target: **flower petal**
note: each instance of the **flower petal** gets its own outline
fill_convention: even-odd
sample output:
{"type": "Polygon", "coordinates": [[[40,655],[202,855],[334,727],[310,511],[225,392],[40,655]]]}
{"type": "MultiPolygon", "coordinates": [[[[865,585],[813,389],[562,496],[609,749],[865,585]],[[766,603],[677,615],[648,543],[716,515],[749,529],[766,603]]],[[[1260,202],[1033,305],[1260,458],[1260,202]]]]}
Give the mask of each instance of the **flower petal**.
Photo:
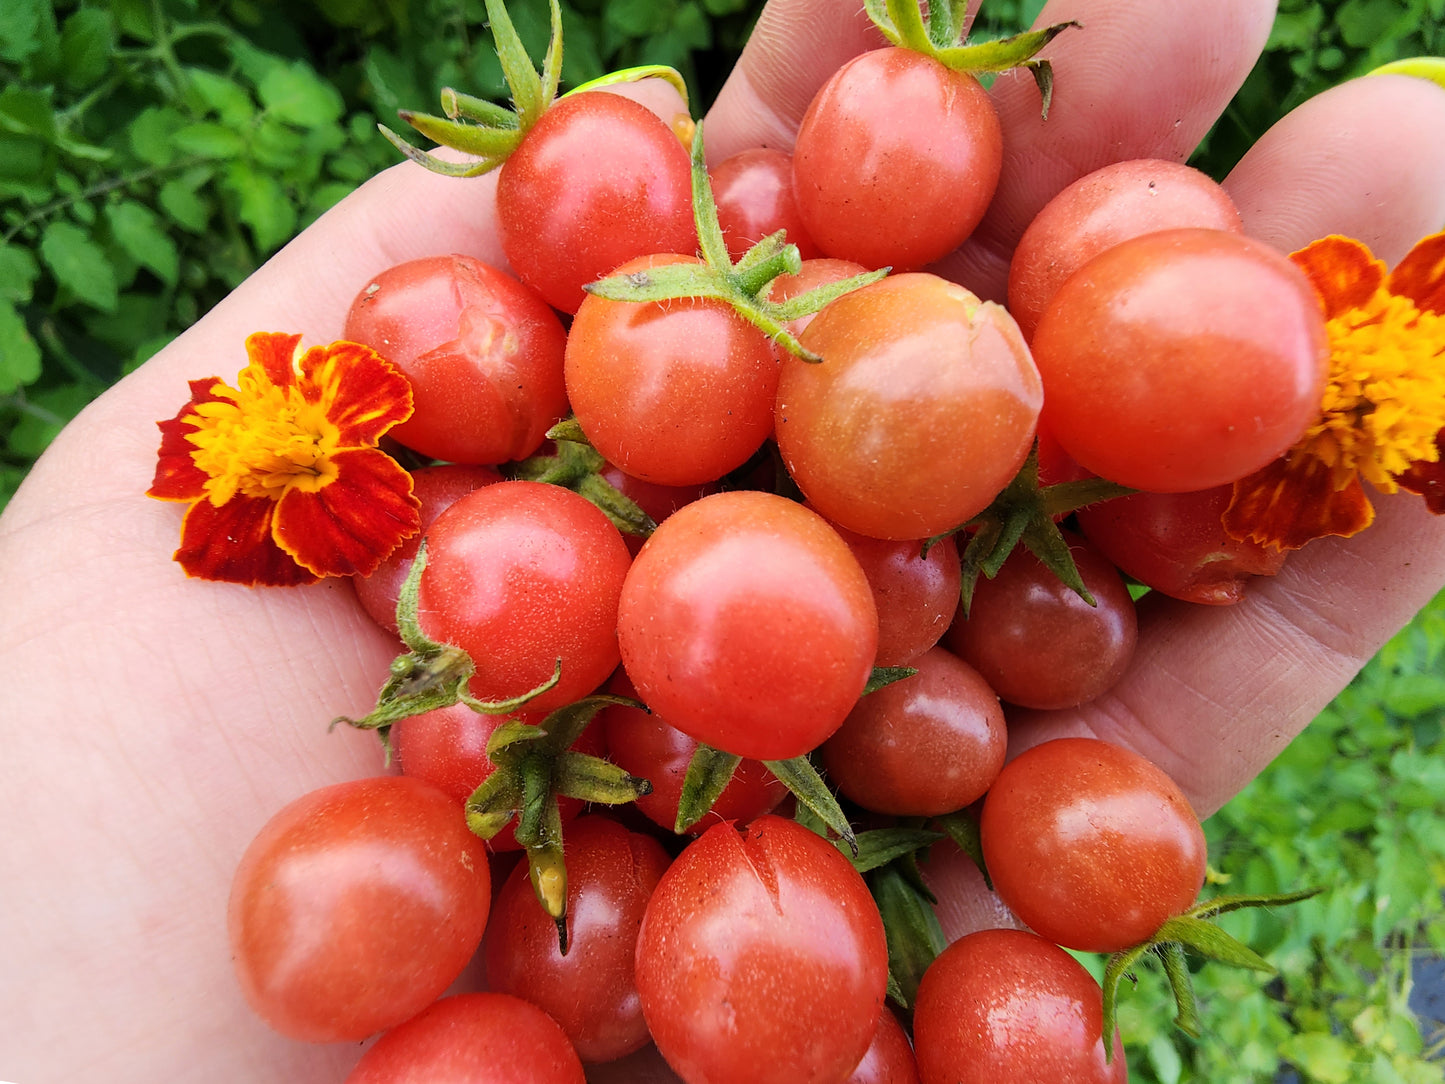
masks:
{"type": "Polygon", "coordinates": [[[300,565],[273,541],[271,527],[275,503],[265,498],[238,496],[218,507],[203,499],[190,506],[183,524],[181,545],[173,557],[191,577],[256,586],[290,586],[314,583],[318,577],[300,565]]]}
{"type": "Polygon", "coordinates": [[[155,475],[147,495],[161,500],[188,501],[199,499],[204,493],[208,475],[196,466],[192,454],[196,449],[188,437],[196,428],[189,420],[197,404],[217,400],[212,390],[223,385],[219,378],[190,381],[191,398],[174,418],[157,423],[162,435],[155,475]]]}
{"type": "Polygon", "coordinates": [[[410,382],[389,362],[367,346],[339,340],[325,347],[312,347],[301,359],[302,391],[308,401],[321,404],[325,408],[327,419],[339,429],[338,442],[342,448],[372,445],[388,430],[412,415],[413,397],[410,382]]]}
{"type": "Polygon", "coordinates": [[[1416,244],[1389,276],[1388,287],[1391,293],[1409,298],[1420,310],[1445,315],[1445,230],[1423,239],[1416,244]]]}
{"type": "Polygon", "coordinates": [[[1419,461],[1412,464],[1409,470],[1395,477],[1401,488],[1424,496],[1428,510],[1437,515],[1445,515],[1445,430],[1436,435],[1435,441],[1439,454],[1435,462],[1419,461]]]}
{"type": "Polygon", "coordinates": [[[261,368],[272,384],[284,388],[296,383],[297,370],[293,360],[302,335],[276,332],[256,332],[247,337],[245,346],[251,364],[261,368]]]}
{"type": "Polygon", "coordinates": [[[1226,531],[1232,538],[1287,550],[1299,549],[1312,539],[1333,535],[1348,537],[1369,526],[1375,514],[1357,475],[1342,488],[1335,489],[1331,468],[1310,454],[1294,457],[1284,457],[1234,484],[1233,498],[1222,519],[1226,531]]]}
{"type": "Polygon", "coordinates": [[[339,471],[335,480],[313,493],[293,488],[277,503],[273,534],[277,544],[293,557],[295,561],[319,575],[368,575],[405,539],[420,530],[419,503],[412,494],[412,477],[386,454],[372,449],[353,449],[335,453],[333,460],[339,471]]]}
{"type": "Polygon", "coordinates": [[[1386,271],[1383,262],[1374,258],[1367,247],[1357,240],[1339,235],[1332,235],[1311,243],[1303,249],[1291,254],[1290,259],[1305,271],[1324,303],[1326,319],[1331,319],[1353,308],[1361,307],[1385,283],[1386,271]]]}

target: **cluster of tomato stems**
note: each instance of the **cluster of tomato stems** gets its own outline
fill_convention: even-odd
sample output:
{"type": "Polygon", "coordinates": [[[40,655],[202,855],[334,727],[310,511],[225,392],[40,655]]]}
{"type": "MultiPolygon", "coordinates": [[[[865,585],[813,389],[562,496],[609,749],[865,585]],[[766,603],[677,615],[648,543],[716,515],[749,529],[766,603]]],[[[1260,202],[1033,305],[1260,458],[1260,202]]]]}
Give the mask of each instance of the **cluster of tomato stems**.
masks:
{"type": "MultiPolygon", "coordinates": [[[[567,953],[565,860],[558,795],[604,805],[623,805],[651,792],[651,784],[604,759],[571,748],[599,711],[612,704],[648,709],[634,699],[599,692],[550,712],[539,725],[512,720],[493,730],[486,751],[495,768],[464,804],[467,824],[480,838],[491,839],[516,818],[515,839],[525,849],[533,891],[557,928],[560,952],[567,953]]],[[[858,832],[808,755],[764,763],[797,799],[795,819],[836,844],[867,881],[884,922],[889,956],[888,996],[907,1013],[925,969],[946,946],[919,858],[946,837],[972,858],[991,889],[975,817],[962,810],[937,818],[900,818],[895,825],[858,832]]],[[[591,283],[586,291],[609,300],[642,303],[708,297],[725,303],[782,347],[809,364],[824,360],[801,345],[787,324],[889,274],[888,267],[816,288],[780,304],[767,295],[776,278],[801,271],[801,256],[782,231],[760,240],[734,262],[727,251],[704,161],[702,125],[691,136],[692,192],[701,264],[673,264],[591,283]]],[[[515,110],[447,89],[442,92],[443,117],[404,111],[401,118],[431,140],[472,154],[472,162],[451,162],[420,150],[384,127],[381,132],[407,157],[447,176],[477,176],[499,166],[557,97],[562,65],[560,7],[550,0],[552,34],[540,73],[534,68],[501,0],[484,0],[515,110]]],[[[947,535],[963,535],[961,603],[966,616],[979,575],[993,578],[1019,544],[1093,606],[1057,522],[1077,508],[1133,491],[1100,478],[1041,486],[1035,447],[1014,479],[981,514],[942,536],[920,541],[920,557],[947,535]]],[[[334,720],[377,732],[390,759],[389,728],[403,718],[460,702],[485,715],[511,715],[558,682],[562,668],[529,692],[501,701],[479,701],[467,689],[476,665],[463,649],[428,638],[418,623],[418,586],[427,562],[424,539],[400,593],[396,618],[406,652],[395,659],[372,712],[362,718],[334,720]]],[[[1280,895],[1214,897],[1167,921],[1149,941],[1109,956],[1102,986],[1105,1054],[1112,1059],[1118,986],[1146,956],[1158,956],[1174,992],[1179,1029],[1198,1038],[1199,1014],[1184,950],[1240,967],[1273,973],[1273,966],[1210,920],[1236,909],[1285,905],[1314,896],[1318,889],[1280,895]]],[[[916,0],[865,0],[866,11],[890,42],[924,53],[955,70],[993,73],[1023,66],[1037,81],[1046,117],[1053,85],[1049,63],[1033,55],[1072,22],[976,45],[958,44],[967,0],[929,4],[926,22],[916,0]]],[[[601,475],[605,462],[573,418],[548,431],[555,450],[502,468],[511,477],[562,485],[589,499],[624,533],[646,538],[657,524],[601,475]]],[[[737,755],[700,743],[687,770],[674,831],[680,835],[706,815],[743,759],[737,755]]],[[[771,467],[775,492],[801,499],[771,443],[727,479],[754,479],[771,467]]],[[[649,66],[608,74],[568,93],[654,77],[665,79],[687,100],[685,83],[671,67],[649,66]]],[[[875,668],[862,696],[917,673],[912,667],[875,668]]]]}

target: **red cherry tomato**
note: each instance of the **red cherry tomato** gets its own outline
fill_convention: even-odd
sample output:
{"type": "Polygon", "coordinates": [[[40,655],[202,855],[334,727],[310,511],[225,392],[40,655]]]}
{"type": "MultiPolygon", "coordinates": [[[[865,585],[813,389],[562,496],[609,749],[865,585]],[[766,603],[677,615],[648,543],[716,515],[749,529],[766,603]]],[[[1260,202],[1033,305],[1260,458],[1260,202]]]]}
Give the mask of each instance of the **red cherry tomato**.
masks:
{"type": "Polygon", "coordinates": [[[1202,172],[1169,160],[1139,159],[1111,164],[1084,176],[1059,192],[1036,216],[1015,247],[1009,268],[1008,307],[1026,338],[1031,338],[1048,302],[1064,281],[1090,258],[1127,239],[1166,229],[1194,227],[1243,232],[1238,210],[1222,187],[1202,172]]]}
{"type": "Polygon", "coordinates": [[[639,103],[605,91],[568,95],[550,107],[498,172],[497,213],[503,248],[514,271],[556,308],[574,314],[584,299],[583,285],[606,276],[628,260],[654,253],[692,253],[697,245],[691,202],[690,160],[686,149],[668,125],[639,103]]]}
{"type": "Polygon", "coordinates": [[[314,1042],[357,1041],[410,1018],[438,997],[458,976],[479,945],[491,905],[487,853],[482,841],[467,829],[459,804],[430,785],[403,777],[375,777],[319,789],[286,806],[266,824],[244,853],[233,880],[228,912],[231,951],[243,993],[253,1009],[275,1029],[292,1038],[314,1042]]]}
{"type": "Polygon", "coordinates": [[[557,927],[538,902],[524,863],[515,867],[495,900],[484,951],[487,989],[523,998],[543,1009],[563,1028],[583,1062],[606,1062],[645,1046],[649,1036],[640,1007],[634,975],[635,946],[646,903],[671,860],[658,842],[602,816],[584,816],[567,827],[566,840],[568,953],[560,953],[557,927]]]}
{"type": "Polygon", "coordinates": [[[807,230],[826,255],[852,260],[872,268],[917,269],[953,251],[971,234],[992,199],[1002,167],[1001,126],[989,96],[973,76],[952,71],[934,59],[903,48],[885,48],[859,55],[839,69],[817,93],[800,124],[794,152],[794,195],[807,230]]]}
{"type": "Polygon", "coordinates": [[[1293,445],[1318,415],[1325,385],[1328,354],[1322,309],[1311,284],[1291,261],[1262,243],[1218,230],[1180,229],[1130,239],[1089,260],[1058,289],[1040,321],[1031,346],[1046,390],[1044,419],[1059,442],[1086,470],[1133,488],[1162,492],[1199,490],[1234,481],[1268,464],[1293,445]]]}
{"type": "MultiPolygon", "coordinates": [[[[600,713],[592,729],[602,726],[609,758],[632,775],[650,780],[652,792],[634,801],[639,811],[667,831],[674,830],[687,771],[699,742],[663,721],[655,712],[622,706],[609,706],[600,713]]],[[[776,808],[788,793],[785,786],[759,761],[745,758],[739,762],[729,782],[713,804],[708,814],[685,830],[695,836],[721,820],[746,823],[776,808]]],[[[624,671],[620,671],[607,686],[609,693],[636,698],[636,692],[624,671]]]]}
{"type": "Polygon", "coordinates": [[[1172,494],[1137,493],[1082,508],[1076,513],[1080,529],[1114,565],[1143,584],[1175,599],[1210,605],[1229,605],[1241,600],[1252,576],[1274,576],[1285,562],[1287,552],[1232,538],[1223,529],[1222,517],[1232,498],[1232,484],[1201,491],[1172,494]]]}
{"type": "Polygon", "coordinates": [[[832,844],[790,820],[764,815],[743,831],[725,823],[709,829],[676,858],[649,901],[637,945],[636,976],[645,1019],[663,1056],[689,1084],[797,1084],[802,1081],[843,1080],[864,1055],[874,1034],[886,989],[887,951],[881,918],[862,878],[832,844]]]}
{"type": "Polygon", "coordinates": [[[1080,576],[1096,603],[1091,606],[1022,546],[1011,553],[995,578],[978,580],[967,617],[959,616],[946,634],[946,643],[981,674],[1002,699],[1023,707],[1049,709],[1073,707],[1096,698],[1115,684],[1132,658],[1138,635],[1134,601],[1114,566],[1082,538],[1070,532],[1063,533],[1080,576]]]}
{"type": "Polygon", "coordinates": [[[742,756],[761,760],[788,759],[813,749],[838,727],[866,686],[876,652],[878,619],[867,580],[848,548],[820,516],[782,497],[751,490],[713,494],[682,508],[660,526],[636,558],[623,589],[617,629],[625,668],[643,701],[669,723],[699,741],[742,756]]]}
{"type": "Polygon", "coordinates": [[[400,369],[412,385],[415,408],[411,418],[391,430],[391,437],[424,455],[460,463],[495,464],[532,455],[547,431],[567,411],[561,364],[566,335],[556,315],[535,292],[503,272],[469,256],[450,255],[407,262],[375,276],[353,302],[345,323],[345,338],[371,346],[400,369]]]}
{"type": "Polygon", "coordinates": [[[843,1084],[921,1084],[912,1045],[907,1034],[892,1011],[886,1008],[880,1014],[877,1028],[873,1040],[863,1058],[843,1084]]]}
{"type": "Polygon", "coordinates": [[[512,480],[478,489],[449,507],[428,530],[428,563],[419,585],[419,622],[429,637],[467,650],[477,667],[469,688],[478,699],[495,700],[521,695],[552,676],[561,658],[560,682],[527,704],[528,712],[545,712],[589,694],[606,679],[618,662],[616,627],[618,598],[631,558],[616,528],[597,507],[570,490],[543,483],[512,480]]]}
{"type": "Polygon", "coordinates": [[[1079,963],[1058,947],[1026,931],[998,929],[973,933],[953,943],[930,964],[920,983],[914,1007],[915,1048],[922,1084],[1041,1084],[1046,1081],[1073,1084],[1126,1084],[1127,1064],[1116,1032],[1111,1063],[1106,1064],[1102,1038],[1102,995],[1099,986],[1079,963]]]}
{"type": "Polygon", "coordinates": [[[998,895],[1036,933],[1070,949],[1107,953],[1134,947],[1154,935],[1166,920],[1192,906],[1204,879],[1207,855],[1203,831],[1186,797],[1165,773],[1138,754],[1096,739],[1065,738],[1039,744],[1010,762],[998,776],[985,799],[980,825],[984,855],[998,895]]]}
{"type": "MultiPolygon", "coordinates": [[[[439,788],[460,803],[465,803],[477,787],[496,769],[485,750],[492,733],[504,723],[520,721],[534,725],[542,723],[544,713],[503,716],[482,714],[460,703],[404,718],[392,726],[390,739],[401,772],[439,788]]],[[[604,757],[606,748],[601,729],[594,720],[571,746],[573,751],[604,757]]],[[[519,851],[514,821],[486,843],[493,852],[519,851]]],[[[581,813],[584,803],[574,797],[557,796],[560,816],[564,825],[581,813]]]]}
{"type": "Polygon", "coordinates": [[[1017,472],[1030,450],[1043,396],[1039,376],[1014,323],[1001,306],[979,300],[963,288],[930,274],[907,274],[888,278],[841,297],[819,313],[803,334],[802,343],[823,357],[822,364],[809,364],[791,356],[783,359],[775,417],[778,446],[788,469],[811,504],[828,519],[867,536],[900,540],[928,538],[957,527],[985,508],[1017,472]]]}
{"type": "Polygon", "coordinates": [[[396,610],[402,584],[409,573],[424,533],[437,516],[454,502],[477,488],[503,480],[493,467],[444,464],[425,467],[413,471],[413,493],[420,502],[421,532],[405,540],[368,576],[353,576],[352,582],[362,606],[377,624],[393,633],[397,632],[396,610]]]}
{"type": "Polygon", "coordinates": [[[559,1026],[540,1009],[515,997],[490,992],[465,994],[444,998],[419,1015],[385,1034],[369,1049],[346,1080],[346,1084],[584,1084],[583,1067],[559,1026]]]}
{"type": "Polygon", "coordinates": [[[996,694],[974,668],[942,647],[934,647],[910,663],[919,672],[865,696],[820,751],[829,778],[844,794],[868,810],[904,816],[934,816],[958,810],[981,798],[1003,766],[1007,738],[1003,712],[996,694]]]}
{"type": "MultiPolygon", "coordinates": [[[[596,450],[622,471],[661,485],[682,486],[710,482],[746,462],[770,434],[779,369],[769,339],[725,302],[710,298],[679,299],[656,303],[630,303],[589,296],[578,310],[568,336],[565,365],[567,392],[577,419],[596,450]]],[[[617,268],[617,275],[643,273],[652,266],[697,261],[695,257],[663,255],[634,260],[617,268]]]]}
{"type": "Polygon", "coordinates": [[[720,224],[732,259],[737,260],[755,243],[779,230],[786,230],[786,241],[797,246],[802,260],[819,257],[821,253],[803,226],[793,192],[793,157],[784,151],[768,148],[751,148],[727,158],[711,169],[710,178],[720,224]]]}

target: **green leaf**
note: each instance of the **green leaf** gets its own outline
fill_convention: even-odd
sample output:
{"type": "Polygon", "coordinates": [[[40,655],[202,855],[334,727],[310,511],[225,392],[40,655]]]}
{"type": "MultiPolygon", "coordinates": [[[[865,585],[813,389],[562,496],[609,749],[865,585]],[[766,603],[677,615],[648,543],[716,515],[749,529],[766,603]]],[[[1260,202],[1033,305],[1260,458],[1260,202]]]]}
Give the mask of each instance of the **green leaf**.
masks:
{"type": "Polygon", "coordinates": [[[603,16],[608,28],[627,38],[644,38],[664,31],[671,25],[677,5],[674,0],[612,0],[605,7],[603,16]]]}
{"type": "Polygon", "coordinates": [[[862,874],[878,868],[904,856],[912,854],[943,838],[943,833],[914,828],[894,827],[865,831],[857,835],[857,854],[849,859],[856,869],[862,874]]]}
{"type": "Polygon", "coordinates": [[[288,65],[274,67],[260,80],[257,89],[260,100],[266,109],[279,118],[302,128],[313,128],[338,122],[345,109],[345,104],[338,90],[318,76],[308,64],[299,61],[288,65]]]}
{"type": "Polygon", "coordinates": [[[1320,1084],[1348,1084],[1355,1079],[1353,1065],[1353,1052],[1350,1045],[1336,1036],[1320,1032],[1308,1032],[1291,1036],[1281,1045],[1280,1053],[1310,1078],[1320,1084]]]}
{"type": "Polygon", "coordinates": [[[23,135],[36,135],[47,141],[54,141],[56,129],[51,89],[39,90],[12,85],[0,93],[0,130],[23,135]]]}
{"type": "Polygon", "coordinates": [[[0,60],[16,62],[22,62],[40,48],[43,17],[49,6],[45,0],[5,0],[0,6],[0,60]]]}
{"type": "Polygon", "coordinates": [[[157,197],[159,206],[173,222],[192,233],[200,234],[205,232],[209,225],[212,212],[212,204],[197,193],[196,186],[181,178],[173,178],[161,186],[157,197]]]}
{"type": "Polygon", "coordinates": [[[771,760],[763,762],[774,775],[787,786],[798,801],[806,805],[840,836],[852,852],[856,853],[857,846],[855,834],[836,798],[806,756],[800,756],[785,760],[771,760]]]}
{"type": "Polygon", "coordinates": [[[1177,942],[1200,955],[1234,966],[1273,974],[1275,968],[1251,949],[1220,928],[1202,919],[1181,915],[1167,920],[1154,937],[1155,942],[1177,942]]]}
{"type": "Polygon", "coordinates": [[[185,71],[192,89],[208,112],[217,115],[222,122],[228,125],[237,125],[247,122],[254,116],[255,110],[251,97],[247,90],[233,80],[211,70],[202,68],[190,68],[185,71]]]}
{"type": "Polygon", "coordinates": [[[11,452],[33,459],[41,454],[65,425],[89,403],[93,397],[91,390],[79,384],[68,383],[49,388],[28,391],[25,410],[11,431],[6,442],[11,452]]]}
{"type": "Polygon", "coordinates": [[[0,243],[0,300],[22,303],[30,301],[33,295],[33,286],[39,275],[39,266],[32,252],[27,248],[7,243],[0,243]]]}
{"type": "Polygon", "coordinates": [[[724,752],[700,742],[690,760],[684,779],[673,831],[681,834],[706,814],[726,787],[742,758],[738,755],[724,752]]]}
{"type": "Polygon", "coordinates": [[[172,133],[170,138],[176,148],[187,154],[206,158],[227,159],[235,158],[245,153],[246,143],[242,136],[230,128],[218,123],[203,122],[185,126],[172,133]]]}
{"type": "Polygon", "coordinates": [[[68,221],[57,220],[51,222],[44,231],[40,245],[41,258],[60,284],[83,303],[105,312],[115,311],[118,301],[118,288],[114,270],[99,246],[92,242],[84,230],[68,221]]]}
{"type": "Polygon", "coordinates": [[[131,148],[142,161],[150,165],[162,166],[170,164],[175,159],[177,148],[173,142],[175,134],[187,126],[186,118],[178,110],[168,107],[147,107],[129,124],[128,133],[131,148]]]}
{"type": "Polygon", "coordinates": [[[237,215],[251,229],[257,249],[268,254],[289,239],[296,230],[298,218],[297,211],[279,181],[271,174],[262,172],[245,162],[232,163],[226,174],[226,187],[237,200],[237,215]]]}
{"type": "Polygon", "coordinates": [[[109,70],[116,43],[116,30],[114,20],[109,12],[98,8],[82,8],[68,17],[61,30],[60,41],[61,59],[65,85],[73,89],[85,89],[100,81],[109,70]]]}
{"type": "Polygon", "coordinates": [[[947,944],[932,905],[895,865],[887,865],[869,874],[867,882],[877,904],[884,924],[889,964],[890,990],[896,1001],[905,1008],[911,1005],[924,972],[947,944]]]}
{"type": "Polygon", "coordinates": [[[38,346],[28,331],[24,319],[9,300],[0,300],[0,394],[9,394],[37,379],[41,372],[41,355],[38,346]]]}
{"type": "Polygon", "coordinates": [[[120,203],[108,205],[105,212],[113,235],[120,247],[138,263],[150,270],[168,286],[176,283],[179,270],[179,254],[176,244],[166,233],[158,216],[148,208],[132,199],[120,203]]]}

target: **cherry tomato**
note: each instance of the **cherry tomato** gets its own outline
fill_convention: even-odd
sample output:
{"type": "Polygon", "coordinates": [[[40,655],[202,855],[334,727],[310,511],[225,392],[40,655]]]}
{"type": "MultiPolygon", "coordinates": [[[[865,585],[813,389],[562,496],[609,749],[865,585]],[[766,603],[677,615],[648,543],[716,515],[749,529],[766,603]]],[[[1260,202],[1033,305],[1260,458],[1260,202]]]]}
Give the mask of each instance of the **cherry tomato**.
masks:
{"type": "Polygon", "coordinates": [[[242,991],[254,1010],[275,1029],[292,1038],[315,1042],[356,1041],[410,1018],[437,998],[460,973],[480,943],[491,903],[486,847],[467,828],[457,802],[425,783],[403,777],[375,777],[321,788],[286,806],[266,824],[244,853],[234,877],[228,911],[230,945],[242,991]]]}
{"type": "Polygon", "coordinates": [[[413,416],[390,431],[394,439],[426,456],[469,464],[495,464],[530,456],[541,443],[547,430],[567,412],[561,367],[566,335],[556,315],[535,292],[503,272],[469,256],[450,255],[407,262],[375,276],[353,302],[345,323],[345,338],[371,346],[400,369],[412,385],[415,405],[413,416]]]}
{"type": "Polygon", "coordinates": [[[843,296],[823,310],[804,331],[802,343],[823,357],[822,364],[809,364],[791,356],[783,360],[775,412],[776,439],[785,464],[810,503],[830,520],[866,536],[899,540],[928,538],[959,526],[987,506],[1017,472],[1030,450],[1043,396],[1039,376],[1014,323],[1001,306],[979,300],[963,288],[927,273],[893,276],[843,296]]]}
{"type": "Polygon", "coordinates": [[[750,148],[727,158],[711,169],[710,179],[720,224],[732,259],[737,260],[755,243],[779,230],[786,230],[786,241],[797,246],[802,260],[819,257],[821,253],[803,226],[793,192],[793,157],[784,151],[768,148],[750,148]]]}
{"type": "Polygon", "coordinates": [[[487,989],[520,997],[542,1008],[560,1025],[584,1062],[603,1062],[617,1059],[645,1045],[648,1040],[634,978],[635,945],[647,901],[671,860],[655,838],[632,832],[604,816],[588,815],[573,822],[566,830],[567,906],[567,955],[560,953],[557,925],[538,903],[525,864],[516,866],[495,899],[484,951],[487,989]]]}
{"type": "Polygon", "coordinates": [[[1204,879],[1207,855],[1203,831],[1186,797],[1164,772],[1136,753],[1096,739],[1064,737],[1033,747],[1005,766],[985,799],[980,825],[985,860],[1000,898],[1035,932],[1069,949],[1108,953],[1132,947],[1153,936],[1164,922],[1193,904],[1204,879]]]}
{"type": "Polygon", "coordinates": [[[790,820],[765,815],[743,830],[722,823],[708,830],[679,855],[657,886],[648,905],[637,944],[636,974],[643,1012],[660,1052],[689,1084],[792,1084],[844,1080],[869,1047],[883,1003],[887,974],[887,951],[881,918],[862,878],[832,844],[790,820]]]}
{"type": "Polygon", "coordinates": [[[1137,622],[1133,598],[1113,565],[1080,536],[1064,532],[1073,560],[1096,605],[1090,605],[1022,546],[1012,551],[995,578],[978,580],[967,617],[959,616],[946,634],[946,643],[981,674],[1003,700],[1023,707],[1049,709],[1073,707],[1094,699],[1113,686],[1127,667],[1137,641],[1137,622]]]}
{"type": "Polygon", "coordinates": [[[1223,529],[1222,517],[1232,498],[1232,484],[1201,491],[1172,494],[1135,493],[1080,509],[1076,515],[1080,529],[1107,558],[1128,575],[1163,594],[1186,601],[1212,605],[1229,605],[1241,600],[1252,576],[1274,576],[1285,562],[1287,552],[1232,538],[1223,529]]]}
{"type": "Polygon", "coordinates": [[[697,246],[691,201],[690,159],[687,151],[668,125],[635,101],[603,91],[565,96],[550,107],[500,169],[497,190],[497,214],[503,248],[514,271],[554,307],[574,314],[584,299],[583,285],[606,276],[628,260],[652,253],[693,253],[697,246]]]}
{"type": "Polygon", "coordinates": [[[844,794],[868,810],[904,816],[933,816],[960,810],[983,795],[1003,767],[1007,734],[998,696],[973,667],[942,647],[934,647],[910,663],[919,672],[863,697],[835,734],[822,747],[822,760],[830,779],[844,794]]]}
{"type": "Polygon", "coordinates": [[[921,1084],[912,1045],[906,1033],[893,1012],[886,1008],[880,1014],[873,1040],[863,1058],[842,1084],[921,1084]]]}
{"type": "MultiPolygon", "coordinates": [[[[705,297],[654,303],[630,303],[589,296],[578,310],[568,336],[565,365],[566,387],[576,418],[597,450],[621,471],[661,485],[682,486],[711,482],[746,462],[770,435],[779,368],[769,339],[725,302],[705,297]]],[[[616,268],[619,275],[643,273],[652,266],[697,261],[696,257],[662,255],[642,258],[616,268]]]]}
{"type": "MultiPolygon", "coordinates": [[[[866,273],[868,269],[856,262],[823,257],[803,260],[799,273],[781,275],[769,284],[766,296],[772,301],[781,303],[817,287],[866,273]]],[[[784,327],[795,336],[799,336],[818,313],[809,313],[788,322],[784,327]]],[[[774,352],[781,359],[786,351],[775,343],[774,352]]]]}
{"type": "Polygon", "coordinates": [[[352,582],[362,606],[377,624],[393,633],[397,632],[396,610],[402,584],[409,573],[424,533],[437,516],[454,502],[477,488],[503,480],[493,467],[444,464],[425,467],[413,471],[413,493],[420,502],[421,532],[405,540],[368,576],[352,576],[352,582]]]}
{"type": "MultiPolygon", "coordinates": [[[[481,714],[462,702],[404,718],[393,725],[390,736],[394,754],[403,773],[433,785],[462,804],[496,768],[485,752],[492,733],[504,723],[520,721],[538,726],[544,719],[544,712],[509,716],[481,714]]],[[[572,750],[601,757],[607,753],[600,726],[589,725],[572,745],[572,750]]],[[[519,851],[514,821],[486,843],[493,852],[519,851]]],[[[578,799],[558,795],[559,812],[564,825],[581,813],[584,804],[578,799]]]]}
{"type": "MultiPolygon", "coordinates": [[[[601,725],[609,758],[632,775],[651,781],[652,793],[637,799],[634,804],[648,819],[669,831],[674,830],[687,771],[699,742],[663,721],[655,712],[622,706],[609,706],[600,713],[592,729],[601,725]]],[[[707,815],[685,830],[695,836],[720,820],[746,823],[776,808],[787,795],[787,789],[760,761],[743,758],[707,815]]],[[[622,670],[607,685],[609,693],[636,698],[636,691],[622,670]]]]}
{"type": "Polygon", "coordinates": [[[1200,171],[1169,160],[1139,159],[1111,164],[1082,177],[1062,190],[1037,214],[1015,248],[1009,267],[1008,307],[1026,338],[1031,338],[1049,300],[1068,277],[1092,257],[1129,238],[1172,228],[1194,227],[1243,232],[1238,210],[1222,187],[1200,171]]]}
{"type": "Polygon", "coordinates": [[[521,695],[551,677],[561,658],[561,676],[557,685],[528,703],[527,712],[545,712],[589,694],[606,679],[619,660],[616,631],[618,598],[631,558],[617,530],[601,511],[584,498],[559,486],[527,481],[508,481],[478,489],[446,509],[428,531],[428,563],[419,585],[419,622],[429,637],[467,650],[477,667],[469,688],[478,699],[495,700],[521,695]]]}
{"type": "Polygon", "coordinates": [[[660,526],[637,557],[623,587],[617,628],[625,669],[642,699],[664,719],[696,740],[736,754],[761,760],[788,759],[813,749],[838,727],[866,686],[876,652],[878,619],[867,580],[848,548],[820,516],[782,497],[756,491],[731,491],[711,495],[682,508],[660,526]]]}
{"type": "Polygon", "coordinates": [[[1031,345],[1046,391],[1044,418],[1061,445],[1087,470],[1133,488],[1162,492],[1199,490],[1234,481],[1268,464],[1293,445],[1318,415],[1326,380],[1328,353],[1322,309],[1310,283],[1292,262],[1262,243],[1225,231],[1181,228],[1130,239],[1089,260],[1058,289],[1040,321],[1031,345]]]}
{"type": "Polygon", "coordinates": [[[972,75],[954,72],[930,57],[905,49],[889,47],[864,53],[841,67],[816,94],[801,123],[794,149],[794,188],[800,214],[810,235],[826,255],[852,260],[871,268],[917,269],[953,251],[970,235],[992,199],[1003,163],[1001,126],[989,96],[972,75]]]}
{"type": "Polygon", "coordinates": [[[500,993],[485,992],[458,995],[442,999],[417,1016],[383,1035],[368,1051],[346,1079],[346,1084],[584,1084],[583,1067],[559,1026],[541,1010],[523,1000],[500,993]]]}
{"type": "Polygon", "coordinates": [[[961,571],[957,545],[951,535],[935,542],[924,555],[922,541],[893,541],[869,538],[835,524],[835,528],[858,560],[873,592],[879,620],[879,644],[875,665],[882,667],[905,666],[937,643],[952,621],[960,601],[961,571]]]}
{"type": "MultiPolygon", "coordinates": [[[[611,485],[634,502],[656,523],[660,523],[679,508],[717,489],[710,483],[676,487],[660,485],[640,479],[626,473],[609,463],[599,471],[600,476],[611,485]]],[[[642,537],[625,533],[623,538],[634,557],[646,540],[642,537]]]]}
{"type": "Polygon", "coordinates": [[[922,1084],[1124,1084],[1128,1078],[1126,1061],[1116,1033],[1111,1063],[1106,1064],[1102,1036],[1102,991],[1083,966],[1060,948],[1027,931],[999,929],[976,932],[954,942],[930,964],[919,985],[914,1008],[915,1048],[922,1084]]]}

